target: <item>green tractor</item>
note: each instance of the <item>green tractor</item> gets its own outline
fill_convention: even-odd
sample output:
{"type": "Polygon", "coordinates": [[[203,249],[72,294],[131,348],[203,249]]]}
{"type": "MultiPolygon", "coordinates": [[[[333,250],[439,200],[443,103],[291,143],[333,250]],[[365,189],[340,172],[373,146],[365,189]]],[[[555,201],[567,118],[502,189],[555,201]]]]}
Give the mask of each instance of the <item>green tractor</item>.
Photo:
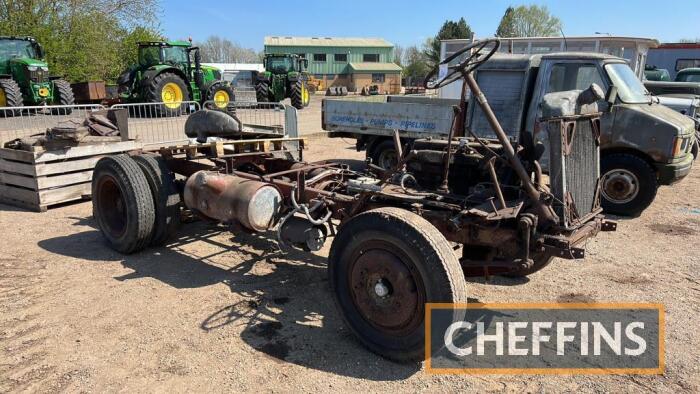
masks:
{"type": "Polygon", "coordinates": [[[258,102],[279,102],[288,97],[290,98],[292,106],[298,109],[301,109],[309,105],[310,99],[309,91],[307,85],[308,73],[306,69],[308,65],[308,61],[295,54],[266,54],[264,58],[265,71],[256,75],[256,97],[258,102]]]}
{"type": "Polygon", "coordinates": [[[224,110],[230,108],[230,103],[234,101],[234,91],[231,85],[221,79],[221,72],[216,68],[201,65],[201,55],[198,47],[193,47],[190,42],[182,41],[171,42],[138,42],[138,64],[132,66],[119,76],[118,82],[119,96],[125,102],[163,103],[154,108],[154,115],[161,116],[173,116],[181,114],[187,105],[186,101],[195,101],[201,103],[212,100],[215,109],[224,110]]]}
{"type": "MultiPolygon", "coordinates": [[[[0,107],[21,107],[25,105],[63,105],[70,106],[74,104],[74,96],[70,84],[66,81],[58,77],[49,76],[49,69],[47,63],[43,61],[44,55],[42,47],[34,38],[26,36],[19,37],[15,36],[0,36],[0,107]]],[[[55,113],[66,114],[71,113],[72,107],[54,108],[55,113]]],[[[0,111],[0,116],[11,116],[18,113],[19,109],[10,111],[0,111]]]]}

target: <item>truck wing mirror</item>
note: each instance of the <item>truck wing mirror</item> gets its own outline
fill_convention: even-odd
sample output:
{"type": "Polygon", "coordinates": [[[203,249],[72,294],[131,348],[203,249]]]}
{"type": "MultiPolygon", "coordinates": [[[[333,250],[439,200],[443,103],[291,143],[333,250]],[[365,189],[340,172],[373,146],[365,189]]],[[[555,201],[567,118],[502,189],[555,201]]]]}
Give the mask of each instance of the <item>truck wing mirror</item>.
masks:
{"type": "Polygon", "coordinates": [[[618,90],[616,86],[612,85],[608,90],[606,96],[606,101],[609,105],[611,109],[613,105],[614,105],[617,99],[618,95],[618,90]]]}

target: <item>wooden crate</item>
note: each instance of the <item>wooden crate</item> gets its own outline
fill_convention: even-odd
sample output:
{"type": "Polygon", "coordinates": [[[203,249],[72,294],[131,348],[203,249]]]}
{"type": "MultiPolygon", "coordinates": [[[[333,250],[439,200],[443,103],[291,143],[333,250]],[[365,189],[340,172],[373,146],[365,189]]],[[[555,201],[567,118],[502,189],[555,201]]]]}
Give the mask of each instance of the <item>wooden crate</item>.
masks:
{"type": "Polygon", "coordinates": [[[92,172],[95,165],[100,158],[111,154],[116,154],[137,149],[137,144],[131,141],[104,144],[80,146],[54,151],[24,151],[0,148],[0,202],[41,212],[46,211],[49,206],[57,204],[89,197],[91,193],[92,172]]]}

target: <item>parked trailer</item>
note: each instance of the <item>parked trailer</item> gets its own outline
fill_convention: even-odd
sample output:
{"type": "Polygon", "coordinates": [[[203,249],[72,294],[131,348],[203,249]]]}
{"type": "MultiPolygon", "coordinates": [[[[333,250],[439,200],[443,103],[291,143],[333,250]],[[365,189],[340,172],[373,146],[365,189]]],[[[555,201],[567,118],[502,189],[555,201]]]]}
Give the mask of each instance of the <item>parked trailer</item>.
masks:
{"type": "MultiPolygon", "coordinates": [[[[249,146],[250,141],[175,146],[105,158],[97,164],[93,181],[93,212],[102,233],[114,250],[129,254],[154,244],[162,244],[177,226],[181,206],[202,217],[240,226],[257,233],[271,230],[281,245],[311,251],[319,251],[329,236],[333,236],[328,262],[329,278],[334,298],[348,327],[366,347],[383,356],[398,361],[421,359],[424,355],[426,302],[461,303],[468,301],[465,274],[527,276],[547,266],[554,258],[583,259],[585,241],[601,231],[615,230],[615,224],[602,218],[598,197],[598,113],[551,115],[544,122],[560,149],[551,149],[550,160],[558,164],[558,171],[551,175],[549,187],[543,183],[535,147],[512,144],[486,102],[482,103],[497,139],[465,138],[452,145],[463,107],[449,119],[454,125],[447,140],[418,140],[411,151],[402,152],[396,132],[394,136],[399,160],[392,170],[368,164],[359,170],[334,161],[306,162],[302,159],[303,140],[292,138],[260,140],[249,146]],[[175,181],[175,174],[186,179],[185,183],[175,181]]],[[[482,48],[475,48],[474,58],[456,67],[474,92],[480,92],[471,72],[490,56],[482,48]]]]}

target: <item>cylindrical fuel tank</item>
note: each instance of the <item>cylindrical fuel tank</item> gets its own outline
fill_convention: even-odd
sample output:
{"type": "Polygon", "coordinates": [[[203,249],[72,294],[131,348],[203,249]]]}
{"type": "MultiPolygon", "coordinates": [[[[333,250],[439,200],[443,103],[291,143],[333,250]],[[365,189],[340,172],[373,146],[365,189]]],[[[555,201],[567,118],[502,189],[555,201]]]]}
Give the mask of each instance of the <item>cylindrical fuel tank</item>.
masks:
{"type": "Polygon", "coordinates": [[[210,218],[225,222],[237,221],[246,228],[256,231],[263,231],[273,226],[281,207],[282,197],[277,188],[267,183],[209,171],[198,171],[187,180],[184,192],[184,201],[187,207],[200,213],[210,218]]]}

